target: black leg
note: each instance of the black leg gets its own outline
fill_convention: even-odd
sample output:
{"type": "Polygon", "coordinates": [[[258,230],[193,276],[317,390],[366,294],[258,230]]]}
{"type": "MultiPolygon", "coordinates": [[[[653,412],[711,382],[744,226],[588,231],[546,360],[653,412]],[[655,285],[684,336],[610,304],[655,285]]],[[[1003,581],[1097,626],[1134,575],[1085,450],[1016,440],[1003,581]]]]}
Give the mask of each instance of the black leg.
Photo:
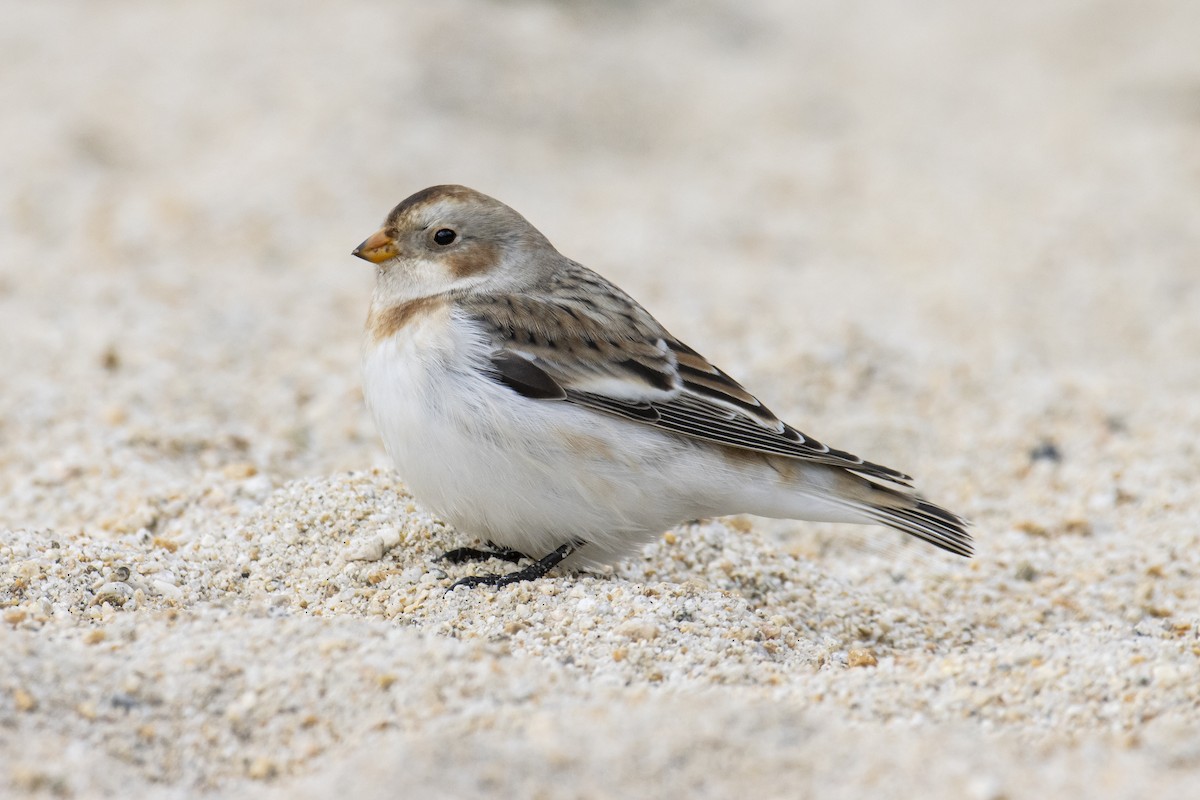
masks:
{"type": "Polygon", "coordinates": [[[449,550],[435,560],[457,564],[475,561],[486,561],[494,558],[512,563],[518,563],[524,559],[533,560],[524,554],[513,549],[500,546],[489,540],[485,543],[489,549],[481,549],[465,547],[449,550]]]}
{"type": "Polygon", "coordinates": [[[547,572],[579,549],[583,544],[575,542],[570,542],[561,546],[551,553],[527,567],[504,575],[486,575],[465,577],[452,584],[447,591],[452,591],[461,586],[472,587],[480,585],[486,585],[499,587],[519,582],[536,580],[545,576],[547,572]]]}

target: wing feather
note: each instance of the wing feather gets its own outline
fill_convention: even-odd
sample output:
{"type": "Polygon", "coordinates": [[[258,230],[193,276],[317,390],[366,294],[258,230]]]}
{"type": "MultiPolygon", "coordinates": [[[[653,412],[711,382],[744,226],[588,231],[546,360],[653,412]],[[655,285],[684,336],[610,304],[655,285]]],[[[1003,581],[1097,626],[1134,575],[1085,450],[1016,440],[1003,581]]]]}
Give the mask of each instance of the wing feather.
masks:
{"type": "Polygon", "coordinates": [[[641,307],[618,290],[613,294],[586,292],[561,291],[543,296],[516,295],[463,298],[461,308],[491,336],[495,347],[492,366],[499,381],[528,397],[568,402],[690,437],[753,451],[842,467],[869,477],[911,488],[910,476],[825,445],[785,424],[740,384],[695,351],[675,339],[641,307]]]}

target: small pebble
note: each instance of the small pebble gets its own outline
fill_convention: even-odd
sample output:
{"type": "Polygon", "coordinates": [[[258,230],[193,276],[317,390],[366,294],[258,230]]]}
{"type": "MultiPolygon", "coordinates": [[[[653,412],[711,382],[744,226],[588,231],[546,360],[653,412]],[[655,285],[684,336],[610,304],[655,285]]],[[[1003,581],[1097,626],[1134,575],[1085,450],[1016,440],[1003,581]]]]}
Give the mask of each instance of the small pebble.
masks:
{"type": "Polygon", "coordinates": [[[848,651],[847,662],[849,667],[872,667],[877,666],[878,662],[874,653],[868,649],[852,649],[848,651]]]}

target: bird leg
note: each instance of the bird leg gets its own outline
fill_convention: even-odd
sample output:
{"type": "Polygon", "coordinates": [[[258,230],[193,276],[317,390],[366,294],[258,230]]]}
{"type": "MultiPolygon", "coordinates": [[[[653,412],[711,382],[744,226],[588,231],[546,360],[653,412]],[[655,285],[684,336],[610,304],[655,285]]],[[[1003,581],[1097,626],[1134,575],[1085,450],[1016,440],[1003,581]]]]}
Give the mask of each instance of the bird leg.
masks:
{"type": "Polygon", "coordinates": [[[472,587],[480,585],[486,585],[499,587],[519,582],[536,580],[545,576],[547,572],[579,549],[583,543],[575,542],[568,542],[543,558],[524,568],[504,575],[485,575],[465,577],[452,584],[447,591],[452,591],[461,586],[472,587]]]}

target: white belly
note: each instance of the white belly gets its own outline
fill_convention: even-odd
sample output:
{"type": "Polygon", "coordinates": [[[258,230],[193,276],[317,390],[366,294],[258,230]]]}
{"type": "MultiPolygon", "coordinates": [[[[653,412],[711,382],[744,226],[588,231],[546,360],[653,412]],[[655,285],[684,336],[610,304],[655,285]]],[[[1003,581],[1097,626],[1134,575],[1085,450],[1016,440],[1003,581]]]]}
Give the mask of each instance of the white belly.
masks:
{"type": "Polygon", "coordinates": [[[590,544],[575,563],[606,563],[685,519],[719,513],[712,505],[719,487],[677,478],[711,474],[711,455],[689,442],[642,425],[590,411],[559,401],[527,399],[484,375],[463,353],[480,348],[466,330],[449,336],[445,318],[434,316],[411,323],[391,338],[368,349],[364,359],[364,394],[390,456],[416,500],[460,530],[539,557],[574,539],[590,544]]]}

